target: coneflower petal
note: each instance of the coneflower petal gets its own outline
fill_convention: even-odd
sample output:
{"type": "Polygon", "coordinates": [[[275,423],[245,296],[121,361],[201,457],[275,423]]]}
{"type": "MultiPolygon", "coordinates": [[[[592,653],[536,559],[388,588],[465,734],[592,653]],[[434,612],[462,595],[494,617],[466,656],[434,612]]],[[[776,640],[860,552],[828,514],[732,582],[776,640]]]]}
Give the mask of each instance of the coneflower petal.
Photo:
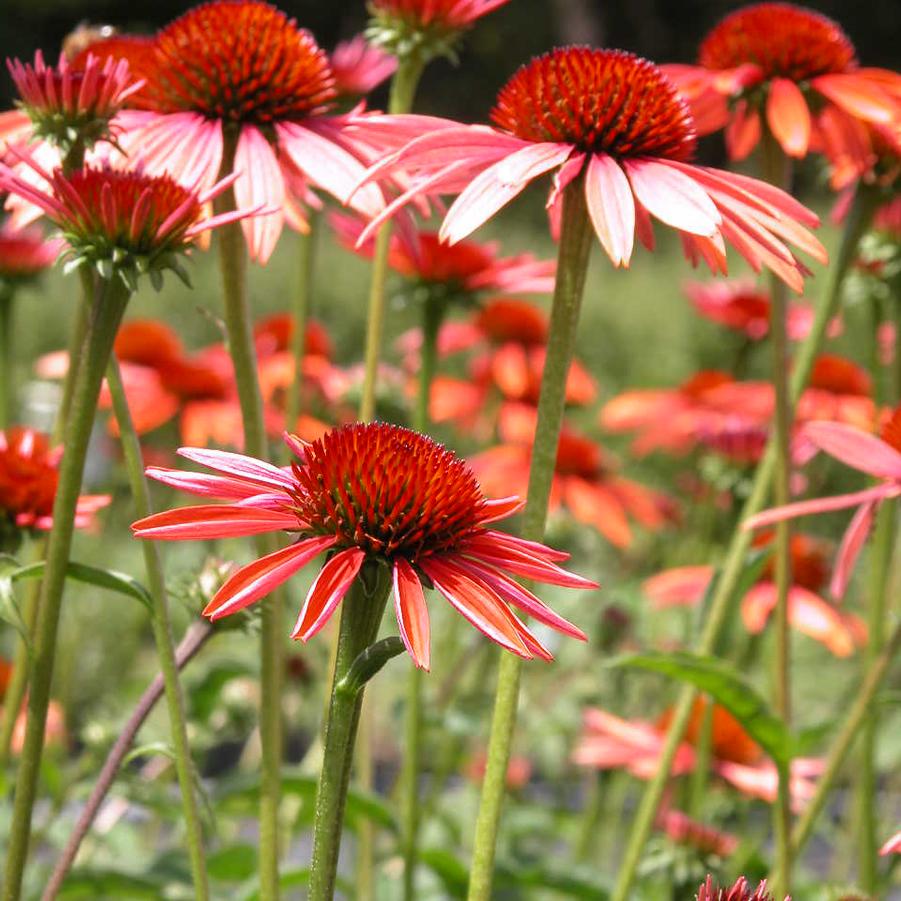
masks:
{"type": "Polygon", "coordinates": [[[399,556],[393,565],[393,590],[396,615],[400,634],[405,646],[418,667],[428,671],[430,667],[430,620],[422,586],[418,576],[407,560],[399,556]]]}
{"type": "Polygon", "coordinates": [[[326,623],[351,586],[365,560],[365,553],[357,548],[349,548],[339,552],[324,565],[310,589],[291,636],[305,641],[314,636],[326,623]]]}

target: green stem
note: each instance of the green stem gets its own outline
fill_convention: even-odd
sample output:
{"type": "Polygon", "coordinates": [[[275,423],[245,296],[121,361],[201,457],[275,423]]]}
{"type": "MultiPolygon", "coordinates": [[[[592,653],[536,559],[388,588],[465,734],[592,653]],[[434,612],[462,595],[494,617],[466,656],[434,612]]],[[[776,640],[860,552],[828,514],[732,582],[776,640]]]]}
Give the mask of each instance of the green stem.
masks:
{"type": "MultiPolygon", "coordinates": [[[[369,422],[375,419],[379,362],[386,309],[386,289],[391,232],[391,223],[387,222],[380,227],[376,236],[372,265],[368,303],[364,363],[364,375],[359,408],[359,421],[369,422]]],[[[426,61],[418,53],[400,57],[391,82],[388,107],[389,114],[404,114],[412,111],[416,90],[426,61]]],[[[365,820],[358,831],[357,865],[357,901],[369,901],[374,897],[373,834],[372,824],[365,820]]],[[[373,775],[371,755],[372,727],[369,705],[365,705],[360,718],[357,765],[359,781],[364,790],[372,787],[373,775]]]]}
{"type": "Polygon", "coordinates": [[[36,793],[55,656],[56,640],[67,567],[70,556],[76,510],[87,452],[103,375],[129,295],[128,291],[118,278],[102,282],[102,289],[91,309],[82,361],[76,379],[71,410],[66,429],[65,445],[53,511],[53,525],[49,539],[46,568],[35,634],[35,654],[31,673],[25,741],[17,777],[14,807],[6,862],[3,895],[4,901],[15,901],[19,897],[29,844],[31,817],[36,793]]]}
{"type": "MultiPolygon", "coordinates": [[[[773,442],[776,456],[773,480],[772,502],[775,507],[790,503],[791,455],[790,451],[792,414],[788,380],[790,357],[787,329],[787,286],[774,272],[770,279],[771,309],[769,326],[772,357],[772,378],[775,406],[773,442]]],[[[791,723],[791,677],[789,611],[789,591],[792,578],[790,548],[791,528],[788,520],[776,524],[773,551],[774,579],[776,590],[775,619],[774,709],[788,729],[791,723]]],[[[778,780],[777,799],[773,809],[773,822],[776,839],[776,861],[772,879],[775,896],[783,897],[790,893],[792,861],[790,841],[791,819],[790,784],[790,760],[777,765],[778,780]]],[[[767,129],[763,141],[765,181],[787,191],[791,180],[791,162],[767,129]]]]}
{"type": "MultiPolygon", "coordinates": [[[[154,607],[151,621],[164,685],[175,757],[175,765],[181,794],[195,898],[205,901],[209,896],[202,831],[195,789],[194,767],[188,742],[184,703],[179,680],[171,629],[165,580],[159,546],[154,541],[142,541],[142,546],[149,589],[154,607]]],[[[130,413],[117,359],[113,353],[107,369],[107,381],[118,426],[135,513],[139,520],[149,516],[152,511],[139,440],[130,413]]]]}
{"type": "MultiPolygon", "coordinates": [[[[68,347],[69,367],[63,383],[60,405],[55,421],[52,436],[54,444],[61,443],[69,416],[73,392],[86,334],[94,292],[94,277],[90,271],[82,269],[80,273],[82,287],[79,294],[68,347]]],[[[26,693],[29,673],[29,661],[28,648],[24,641],[19,640],[16,647],[13,674],[5,695],[4,704],[0,710],[0,772],[8,763],[11,739],[18,713],[26,693]]],[[[23,605],[26,624],[30,635],[34,633],[42,582],[34,579],[27,585],[23,605]]],[[[46,557],[47,539],[45,535],[35,545],[34,560],[42,560],[46,557]]]]}
{"type": "MultiPolygon", "coordinates": [[[[418,854],[418,836],[421,806],[419,792],[423,722],[423,671],[414,666],[410,668],[408,679],[405,754],[400,780],[403,803],[403,847],[404,865],[403,898],[407,901],[415,901],[415,873],[418,854]]],[[[445,300],[428,297],[422,307],[422,343],[418,393],[414,421],[415,431],[426,433],[429,427],[429,404],[437,357],[437,337],[446,309],[445,300]]]]}
{"type": "MultiPolygon", "coordinates": [[[[828,325],[838,309],[842,283],[856,256],[858,244],[868,226],[877,205],[877,196],[865,186],[859,186],[846,222],[840,247],[831,267],[810,331],[798,349],[790,382],[790,400],[793,408],[807,383],[816,357],[823,343],[828,325]]],[[[741,528],[741,522],[761,510],[768,497],[776,460],[775,447],[772,438],[757,468],[751,489],[728,547],[703,631],[695,651],[704,655],[713,653],[721,633],[728,620],[731,599],[745,566],[746,557],[751,545],[751,533],[741,528]]],[[[631,831],[611,901],[627,901],[644,846],[651,829],[677,751],[688,723],[696,691],[688,685],[681,692],[661,751],[655,775],[646,785],[631,831]]]]}
{"type": "Polygon", "coordinates": [[[307,328],[312,302],[313,276],[316,242],[318,231],[319,213],[311,210],[309,220],[309,233],[298,235],[298,255],[299,285],[293,297],[292,311],[293,329],[291,350],[294,363],[294,377],[289,384],[286,401],[285,428],[290,432],[294,431],[300,414],[303,384],[303,365],[305,353],[307,328]]]}
{"type": "MultiPolygon", "coordinates": [[[[387,278],[391,228],[390,223],[385,223],[377,232],[373,257],[368,305],[364,379],[360,403],[359,420],[366,422],[371,421],[375,415],[378,365],[380,355],[386,305],[385,289],[387,278]]],[[[389,114],[402,114],[411,112],[417,86],[423,70],[423,61],[416,55],[400,58],[398,67],[392,79],[388,107],[389,114]]]]}
{"type": "Polygon", "coordinates": [[[331,901],[334,895],[337,866],[353,752],[364,694],[363,690],[353,693],[339,690],[339,685],[356,659],[375,641],[390,589],[390,575],[387,567],[379,564],[372,586],[367,588],[365,571],[360,574],[342,602],[337,656],[324,742],[324,752],[317,793],[313,831],[313,849],[309,893],[309,901],[331,901]]]}
{"type": "Polygon", "coordinates": [[[712,758],[713,745],[714,705],[712,701],[708,701],[704,708],[695,749],[695,762],[691,777],[688,814],[700,820],[703,803],[707,795],[708,783],[712,758]]]}
{"type": "Polygon", "coordinates": [[[897,623],[890,637],[874,661],[865,678],[842,726],[835,738],[826,757],[824,769],[818,781],[815,793],[796,823],[792,835],[792,847],[795,857],[799,856],[812,834],[814,825],[826,802],[849,751],[860,732],[861,726],[870,709],[873,700],[901,646],[901,623],[897,623]]]}
{"type": "MultiPolygon", "coordinates": [[[[565,385],[573,353],[593,233],[585,204],[583,179],[578,177],[564,191],[562,226],[558,255],[557,275],[552,305],[550,328],[538,407],[523,528],[524,538],[539,541],[543,538],[548,505],[565,405],[565,385]]],[[[468,901],[486,901],[490,898],[499,822],[518,703],[521,660],[513,654],[502,652],[500,663],[485,775],[476,826],[468,901]]]]}
{"type": "MultiPolygon", "coordinates": [[[[879,722],[877,710],[870,708],[862,727],[860,754],[860,771],[857,783],[857,808],[859,820],[858,883],[866,893],[875,895],[877,887],[879,836],[879,817],[876,803],[877,781],[876,753],[879,722]]],[[[868,588],[868,641],[863,660],[864,674],[872,667],[885,642],[885,631],[889,602],[889,588],[896,531],[897,503],[890,499],[882,504],[878,513],[871,546],[870,578],[868,588]]],[[[878,334],[881,323],[880,306],[874,299],[871,305],[873,309],[873,326],[870,340],[872,377],[877,388],[877,403],[897,403],[896,385],[901,367],[901,356],[896,351],[892,373],[884,373],[880,360],[878,334]]],[[[896,298],[891,298],[897,308],[901,310],[896,298]]]]}
{"type": "MultiPolygon", "coordinates": [[[[261,602],[260,673],[260,733],[262,750],[259,825],[260,898],[264,901],[275,901],[279,894],[278,860],[279,856],[278,823],[282,755],[281,696],[283,661],[283,642],[281,594],[277,591],[261,602]]],[[[241,224],[234,222],[218,229],[220,271],[222,278],[225,323],[242,417],[245,453],[261,459],[268,453],[249,301],[247,293],[247,252],[241,224]]],[[[233,168],[237,136],[231,133],[226,135],[222,171],[229,174],[233,168]]],[[[236,209],[234,191],[230,188],[216,199],[216,212],[221,213],[236,209]]],[[[275,537],[263,536],[256,541],[258,551],[262,556],[276,550],[275,537]]]]}
{"type": "Polygon", "coordinates": [[[13,390],[14,369],[12,354],[12,326],[14,302],[14,292],[12,288],[0,286],[0,429],[7,429],[11,423],[11,413],[13,406],[14,388],[13,390]]]}

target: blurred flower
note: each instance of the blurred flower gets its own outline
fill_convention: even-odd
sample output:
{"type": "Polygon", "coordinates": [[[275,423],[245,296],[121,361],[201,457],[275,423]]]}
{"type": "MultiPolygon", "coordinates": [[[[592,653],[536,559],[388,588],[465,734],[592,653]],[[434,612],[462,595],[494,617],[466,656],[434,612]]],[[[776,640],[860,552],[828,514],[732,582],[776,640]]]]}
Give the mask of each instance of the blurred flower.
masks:
{"type": "Polygon", "coordinates": [[[188,279],[177,257],[189,251],[198,235],[227,223],[255,215],[260,208],[239,210],[213,217],[206,215],[207,203],[234,183],[234,176],[221,180],[208,190],[201,192],[181,186],[168,176],[152,176],[139,171],[116,170],[108,166],[87,166],[66,175],[61,168],[48,173],[26,160],[47,183],[46,190],[35,188],[7,167],[0,166],[0,189],[15,193],[39,207],[60,230],[67,244],[68,267],[91,266],[104,278],[119,277],[133,290],[140,275],[148,274],[155,288],[161,287],[163,270],[171,269],[184,280],[188,279]]]}
{"type": "Polygon", "coordinates": [[[33,279],[52,265],[58,255],[63,248],[62,242],[54,239],[49,239],[37,228],[14,229],[7,222],[0,226],[0,289],[5,285],[9,287],[33,279]]]}
{"type": "MultiPolygon", "coordinates": [[[[769,290],[756,286],[751,279],[730,279],[702,283],[696,282],[687,283],[683,289],[699,314],[710,320],[733,330],[741,332],[752,340],[761,340],[767,335],[769,328],[771,300],[769,290]]],[[[788,337],[794,341],[803,340],[809,332],[814,318],[812,304],[799,300],[789,306],[787,316],[788,337]]],[[[837,337],[842,331],[841,320],[836,318],[829,324],[828,337],[837,337]]]]}
{"type": "Polygon", "coordinates": [[[656,826],[668,835],[670,839],[679,844],[691,846],[703,854],[712,854],[723,858],[731,856],[740,844],[737,837],[694,820],[684,813],[675,809],[667,808],[657,813],[656,826]]]}
{"type": "MultiPolygon", "coordinates": [[[[565,506],[575,520],[594,528],[616,547],[629,547],[634,539],[628,517],[633,517],[646,528],[657,531],[676,518],[675,503],[665,495],[616,474],[599,445],[565,425],[560,434],[549,505],[551,512],[565,506]]],[[[490,494],[525,494],[528,486],[535,413],[529,409],[516,425],[509,420],[502,437],[507,442],[477,454],[470,459],[470,465],[483,490],[490,494]]]]}
{"type": "MultiPolygon", "coordinates": [[[[507,789],[511,791],[519,791],[527,785],[532,775],[532,764],[528,757],[513,755],[507,764],[506,781],[507,789]]],[[[476,784],[481,784],[485,776],[487,761],[487,754],[484,749],[471,756],[465,765],[464,772],[467,777],[476,784]]]]}
{"type": "MultiPolygon", "coordinates": [[[[44,747],[48,749],[64,747],[69,739],[65,723],[65,713],[62,706],[58,701],[51,699],[48,705],[44,734],[44,747]]],[[[27,702],[23,702],[22,707],[16,718],[10,741],[10,750],[14,756],[19,756],[24,748],[27,723],[27,702]]]]}
{"type": "MultiPolygon", "coordinates": [[[[235,142],[234,157],[225,161],[225,174],[235,173],[234,189],[237,207],[265,205],[268,214],[242,224],[252,258],[264,264],[269,259],[285,222],[304,232],[307,228],[303,205],[309,200],[309,186],[318,187],[345,201],[366,170],[348,130],[357,115],[326,116],[336,95],[334,79],[327,56],[307,30],[273,6],[258,0],[214,0],[194,7],[162,29],[155,38],[139,109],[122,113],[122,145],[154,172],[167,172],[183,182],[210,187],[223,168],[226,137],[235,142]]],[[[372,185],[357,192],[350,204],[363,215],[374,216],[383,207],[381,192],[372,185]]]]}
{"type": "Polygon", "coordinates": [[[883,125],[891,129],[895,143],[901,148],[901,75],[884,69],[860,68],[851,42],[837,23],[817,12],[787,3],[760,3],[745,7],[726,16],[705,38],[699,50],[698,65],[675,65],[663,67],[692,106],[699,133],[706,134],[724,127],[730,157],[743,160],[760,141],[763,115],[770,131],[788,157],[804,158],[810,150],[853,155],[861,172],[870,165],[872,153],[866,125],[883,125]]]}
{"type": "MultiPolygon", "coordinates": [[[[696,897],[697,901],[776,901],[767,890],[766,880],[762,880],[753,892],[746,879],[742,876],[731,886],[727,888],[722,888],[714,885],[712,877],[708,875],[705,883],[700,886],[696,897]]],[[[786,897],[785,901],[790,901],[790,897],[786,897]]]]}
{"type": "Polygon", "coordinates": [[[362,34],[337,44],[328,58],[334,78],[334,87],[338,97],[345,97],[354,99],[365,96],[393,75],[397,67],[396,58],[371,45],[362,34]]]}
{"type": "Polygon", "coordinates": [[[840,599],[844,594],[858,556],[865,542],[876,511],[883,501],[901,496],[901,405],[883,428],[880,437],[841,423],[811,422],[802,427],[802,434],[812,445],[847,465],[879,480],[880,484],[855,493],[798,502],[762,512],[745,521],[744,528],[754,529],[796,517],[856,507],[856,512],[847,529],[837,556],[831,586],[832,595],[840,599]]]}
{"type": "MultiPolygon", "coordinates": [[[[575,764],[601,769],[625,769],[639,778],[650,779],[655,774],[660,753],[664,743],[669,714],[665,714],[656,724],[640,720],[624,720],[598,708],[587,708],[583,715],[583,733],[572,755],[575,764]]],[[[718,715],[714,706],[712,771],[745,795],[771,803],[776,799],[778,779],[775,764],[762,757],[762,753],[736,720],[724,710],[718,715]]],[[[814,779],[822,770],[822,761],[808,758],[796,758],[792,763],[791,792],[794,806],[799,807],[812,796],[815,788],[814,779]]],[[[678,746],[671,772],[676,776],[691,772],[695,764],[696,731],[678,746]]],[[[707,702],[699,698],[692,713],[699,727],[707,702]]]]}
{"type": "Polygon", "coordinates": [[[376,423],[341,426],[309,445],[289,436],[285,438],[297,458],[287,470],[250,457],[183,447],[178,453],[217,472],[216,476],[149,467],[148,476],[190,493],[230,501],[226,504],[180,508],[151,516],[132,525],[137,537],[168,540],[224,538],[280,531],[298,533],[297,542],[239,569],[217,593],[204,612],[214,620],[242,609],[262,598],[321,553],[332,553],[312,585],[291,636],[307,641],[326,624],[367,560],[384,562],[392,569],[396,615],[401,637],[418,667],[429,668],[429,620],[421,581],[424,576],[473,625],[498,644],[523,657],[551,657],[508,605],[520,608],[543,624],[584,640],[584,633],[555,613],[503,571],[574,588],[596,588],[595,583],[561,570],[555,563],[568,555],[485,527],[521,509],[518,498],[486,501],[466,464],[429,438],[398,426],[376,423]]]}
{"type": "MultiPolygon", "coordinates": [[[[792,534],[790,547],[792,580],[788,596],[788,617],[792,627],[822,644],[837,657],[849,657],[857,647],[866,643],[866,626],[855,614],[841,611],[818,594],[828,581],[829,571],[824,543],[803,534],[792,534]]],[[[658,610],[673,606],[696,606],[701,603],[714,574],[714,568],[708,564],[667,569],[645,580],[641,587],[654,608],[658,610]]],[[[768,561],[758,580],[741,599],[741,615],[744,626],[752,634],[762,633],[776,604],[777,589],[773,579],[772,562],[768,561]]],[[[755,540],[756,548],[766,547],[772,540],[772,534],[764,533],[755,540]]]]}
{"type": "MultiPolygon", "coordinates": [[[[556,265],[553,260],[537,260],[530,254],[505,257],[499,255],[499,244],[495,242],[481,244],[474,241],[463,241],[451,246],[442,243],[435,232],[403,229],[392,233],[388,260],[390,267],[407,279],[421,284],[425,289],[433,292],[440,287],[447,296],[465,298],[482,292],[549,293],[553,290],[556,265]]],[[[331,213],[328,219],[339,241],[346,247],[369,259],[374,251],[374,238],[358,244],[365,225],[350,215],[331,213]]]]}
{"type": "Polygon", "coordinates": [[[421,117],[410,129],[413,140],[369,170],[368,181],[403,171],[414,181],[410,190],[369,224],[373,230],[406,200],[425,195],[459,193],[438,234],[451,243],[462,240],[525,189],[532,180],[553,170],[556,174],[548,204],[556,219],[564,187],[582,177],[588,212],[598,238],[615,266],[630,264],[635,233],[650,250],[654,245],[651,215],[679,232],[686,255],[693,263],[702,259],[716,273],[725,272],[727,240],[757,271],[764,265],[800,292],[806,270],[784,241],[825,262],[825,249],[803,226],[817,226],[818,218],[779,189],[744,176],[689,164],[697,143],[691,113],[667,77],[654,64],[626,52],[573,47],[553,50],[519,69],[500,92],[492,117],[497,128],[460,125],[451,121],[421,117]]]}
{"type": "Polygon", "coordinates": [[[480,18],[506,4],[510,0],[369,0],[368,7],[371,19],[365,34],[373,43],[399,58],[411,57],[423,63],[438,55],[454,56],[454,48],[461,34],[468,29],[480,18]]]}
{"type": "MultiPolygon", "coordinates": [[[[51,449],[46,436],[30,428],[14,427],[0,432],[0,547],[13,550],[20,540],[22,530],[32,529],[46,531],[51,528],[53,507],[58,483],[58,468],[63,448],[51,449]]],[[[75,522],[76,528],[86,528],[92,524],[94,512],[110,504],[110,497],[106,495],[82,495],[78,500],[75,522]]]]}
{"type": "Polygon", "coordinates": [[[880,855],[897,854],[901,854],[901,831],[900,831],[887,840],[880,849],[880,855]]]}

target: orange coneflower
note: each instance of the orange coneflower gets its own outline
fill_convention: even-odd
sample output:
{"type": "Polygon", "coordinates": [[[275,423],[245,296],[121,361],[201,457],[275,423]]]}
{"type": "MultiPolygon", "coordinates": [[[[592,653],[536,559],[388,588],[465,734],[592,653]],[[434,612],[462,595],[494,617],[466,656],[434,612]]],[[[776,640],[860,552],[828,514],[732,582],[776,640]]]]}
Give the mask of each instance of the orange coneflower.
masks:
{"type": "Polygon", "coordinates": [[[263,461],[228,453],[186,447],[179,453],[216,471],[216,475],[150,468],[147,475],[191,493],[230,502],[175,509],[136,522],[133,528],[138,537],[171,540],[233,537],[279,531],[299,535],[293,544],[239,569],[226,581],[203,612],[213,620],[237,612],[262,598],[320,554],[331,554],[312,585],[291,636],[307,641],[327,623],[367,560],[391,567],[398,625],[402,639],[418,667],[429,668],[429,622],[422,582],[426,578],[460,613],[489,638],[521,657],[551,657],[510,608],[511,604],[556,630],[584,639],[584,633],[545,606],[535,595],[515,582],[507,573],[578,589],[597,586],[556,566],[566,555],[487,527],[522,508],[519,499],[486,500],[467,464],[429,438],[399,426],[377,423],[349,425],[334,429],[310,444],[287,436],[286,441],[296,457],[290,469],[281,469],[263,461]]]}
{"type": "Polygon", "coordinates": [[[852,42],[836,22],[817,12],[788,3],[761,3],[744,7],[726,16],[702,41],[696,66],[676,65],[664,67],[692,105],[699,132],[705,134],[724,128],[729,155],[734,159],[744,159],[760,141],[763,120],[787,156],[802,158],[811,150],[824,150],[854,158],[857,171],[865,171],[872,161],[872,145],[865,125],[885,126],[887,137],[901,147],[901,75],[887,70],[859,67],[852,42]]]}

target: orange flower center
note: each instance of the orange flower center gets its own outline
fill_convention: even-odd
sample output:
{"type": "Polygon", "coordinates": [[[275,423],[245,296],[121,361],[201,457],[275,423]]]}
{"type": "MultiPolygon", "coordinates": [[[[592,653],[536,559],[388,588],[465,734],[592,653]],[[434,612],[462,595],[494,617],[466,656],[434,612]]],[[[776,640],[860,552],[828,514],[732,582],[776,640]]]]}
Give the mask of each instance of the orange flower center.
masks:
{"type": "Polygon", "coordinates": [[[299,486],[294,495],[297,514],[304,524],[302,531],[317,535],[336,535],[340,547],[358,547],[369,553],[387,556],[402,554],[413,557],[452,549],[477,526],[485,502],[472,471],[455,454],[425,436],[401,427],[382,423],[356,424],[336,428],[306,447],[305,459],[292,465],[299,486]]]}
{"type": "Polygon", "coordinates": [[[510,341],[526,345],[541,345],[547,341],[548,327],[545,315],[532,305],[516,300],[504,298],[496,298],[486,303],[479,311],[475,319],[475,324],[491,341],[501,344],[510,341]]]}
{"type": "Polygon", "coordinates": [[[827,17],[807,9],[786,3],[762,3],[740,9],[724,18],[708,35],[702,43],[699,54],[699,64],[708,69],[730,69],[745,64],[754,64],[761,68],[764,78],[782,77],[798,83],[824,74],[845,72],[855,66],[854,47],[839,25],[827,17]]]}
{"type": "Polygon", "coordinates": [[[810,379],[810,387],[836,394],[842,394],[862,396],[870,396],[872,389],[872,379],[864,369],[851,361],[839,356],[825,354],[816,359],[810,379]]]}
{"type": "Polygon", "coordinates": [[[491,117],[496,125],[528,141],[570,143],[587,152],[604,152],[619,157],[649,156],[685,160],[692,156],[696,143],[694,124],[687,107],[668,78],[653,63],[623,51],[571,47],[551,51],[520,68],[501,90],[491,117]]]}
{"type": "Polygon", "coordinates": [[[320,109],[335,96],[333,80],[327,57],[308,31],[298,28],[295,21],[268,3],[240,0],[215,0],[192,9],[163,29],[157,37],[154,77],[144,92],[151,106],[161,112],[194,111],[229,122],[263,125],[282,120],[299,120],[320,109]]]}
{"type": "Polygon", "coordinates": [[[901,453],[901,404],[894,411],[890,419],[886,422],[881,431],[881,436],[882,440],[901,453]]]}

